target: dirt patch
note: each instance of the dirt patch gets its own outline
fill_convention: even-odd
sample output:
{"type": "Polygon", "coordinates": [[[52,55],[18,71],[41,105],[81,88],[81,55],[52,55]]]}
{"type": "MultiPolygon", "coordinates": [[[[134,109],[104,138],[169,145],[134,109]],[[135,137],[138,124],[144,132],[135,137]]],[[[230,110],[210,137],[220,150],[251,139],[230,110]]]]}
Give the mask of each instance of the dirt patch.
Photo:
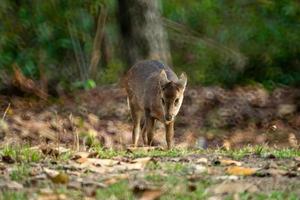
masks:
{"type": "MultiPolygon", "coordinates": [[[[261,87],[238,87],[229,91],[218,87],[206,87],[188,88],[185,99],[175,125],[175,139],[178,147],[199,147],[203,148],[221,146],[228,148],[238,147],[248,144],[263,144],[267,143],[271,145],[297,147],[299,138],[300,117],[299,110],[299,90],[292,88],[279,88],[270,93],[261,87]]],[[[34,144],[53,141],[75,146],[78,141],[81,145],[89,147],[94,141],[106,147],[123,148],[131,142],[131,121],[127,105],[125,91],[119,88],[110,86],[97,88],[89,91],[83,91],[46,102],[28,97],[15,97],[1,96],[0,107],[3,114],[10,104],[5,116],[5,121],[0,127],[0,137],[4,143],[18,143],[17,141],[24,141],[34,144]]],[[[158,124],[153,144],[165,146],[165,138],[162,125],[158,124]]]]}

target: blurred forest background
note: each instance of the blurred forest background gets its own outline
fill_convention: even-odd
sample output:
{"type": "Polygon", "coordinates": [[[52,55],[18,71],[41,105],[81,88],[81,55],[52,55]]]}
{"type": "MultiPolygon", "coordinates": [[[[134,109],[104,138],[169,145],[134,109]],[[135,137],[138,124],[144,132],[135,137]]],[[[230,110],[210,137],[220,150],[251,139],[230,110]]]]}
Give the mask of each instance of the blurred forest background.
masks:
{"type": "MultiPolygon", "coordinates": [[[[128,31],[133,32],[140,29],[139,20],[143,21],[141,13],[137,12],[129,13],[137,3],[137,10],[143,4],[158,15],[157,24],[161,23],[164,29],[167,48],[163,49],[169,56],[167,62],[174,67],[175,71],[186,71],[189,77],[189,84],[216,85],[230,87],[237,84],[247,84],[260,83],[268,89],[272,89],[279,85],[298,85],[300,80],[300,3],[296,0],[283,0],[279,1],[271,0],[197,0],[183,1],[179,0],[150,2],[144,1],[90,0],[65,1],[53,0],[49,1],[27,0],[1,0],[0,7],[0,65],[1,83],[1,89],[8,84],[14,70],[13,66],[17,66],[25,77],[35,80],[47,80],[52,87],[59,85],[64,88],[72,88],[81,87],[90,88],[98,84],[108,84],[117,82],[122,74],[135,60],[130,60],[129,50],[135,46],[125,48],[130,36],[139,43],[139,36],[132,34],[128,36],[128,31]],[[134,21],[132,26],[124,30],[124,24],[134,21]]],[[[155,43],[156,38],[150,38],[149,43],[155,43]]],[[[147,52],[144,55],[136,58],[147,58],[147,52]]]]}
{"type": "MultiPolygon", "coordinates": [[[[232,146],[251,143],[277,143],[295,146],[300,135],[300,93],[299,88],[300,79],[300,2],[296,0],[163,0],[159,1],[139,0],[50,0],[46,1],[34,0],[0,0],[0,107],[10,126],[0,126],[0,137],[3,132],[14,135],[16,131],[23,138],[37,139],[32,133],[37,133],[55,141],[56,133],[63,133],[65,141],[72,140],[74,133],[96,137],[103,145],[130,144],[131,123],[125,95],[118,85],[122,76],[134,62],[144,59],[159,59],[170,65],[178,73],[185,71],[188,75],[188,88],[184,102],[176,124],[176,138],[187,145],[194,145],[197,137],[202,146],[207,144],[220,145],[232,144],[232,146]],[[60,100],[54,99],[54,105],[9,97],[17,94],[33,94],[44,100],[49,98],[48,94],[64,97],[60,100]]],[[[156,142],[164,143],[163,136],[157,135],[156,142]]]]}

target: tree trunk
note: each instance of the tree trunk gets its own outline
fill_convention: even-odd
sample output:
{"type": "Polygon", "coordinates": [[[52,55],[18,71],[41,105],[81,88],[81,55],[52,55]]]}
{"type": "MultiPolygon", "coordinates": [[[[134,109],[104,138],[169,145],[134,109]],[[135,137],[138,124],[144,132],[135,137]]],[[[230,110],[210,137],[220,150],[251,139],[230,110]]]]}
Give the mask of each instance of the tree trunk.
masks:
{"type": "Polygon", "coordinates": [[[155,59],[163,61],[164,63],[171,64],[171,58],[169,49],[169,45],[166,32],[164,30],[160,16],[159,7],[159,0],[118,0],[119,10],[119,19],[125,54],[127,62],[129,66],[133,65],[137,61],[145,59],[155,59]]]}

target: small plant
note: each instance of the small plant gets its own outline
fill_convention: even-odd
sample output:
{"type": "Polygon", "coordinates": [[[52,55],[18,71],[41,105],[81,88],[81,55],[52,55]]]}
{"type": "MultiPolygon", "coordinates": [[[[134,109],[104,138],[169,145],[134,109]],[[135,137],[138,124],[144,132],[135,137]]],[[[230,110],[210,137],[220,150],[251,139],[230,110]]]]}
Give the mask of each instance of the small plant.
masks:
{"type": "Polygon", "coordinates": [[[15,166],[15,167],[10,174],[11,179],[15,181],[19,181],[22,180],[28,176],[29,176],[30,168],[29,166],[25,164],[20,164],[22,165],[15,166]]]}
{"type": "Polygon", "coordinates": [[[0,199],[3,200],[27,200],[28,198],[25,192],[11,191],[4,191],[0,193],[0,199]]]}
{"type": "Polygon", "coordinates": [[[103,189],[98,189],[96,193],[97,200],[98,199],[129,199],[134,199],[133,194],[130,189],[129,186],[128,181],[121,181],[119,182],[114,184],[107,188],[103,189]]]}
{"type": "Polygon", "coordinates": [[[27,146],[11,146],[7,145],[2,149],[0,149],[0,155],[7,156],[8,156],[15,160],[19,162],[38,162],[42,159],[42,155],[40,151],[33,149],[27,146]]]}

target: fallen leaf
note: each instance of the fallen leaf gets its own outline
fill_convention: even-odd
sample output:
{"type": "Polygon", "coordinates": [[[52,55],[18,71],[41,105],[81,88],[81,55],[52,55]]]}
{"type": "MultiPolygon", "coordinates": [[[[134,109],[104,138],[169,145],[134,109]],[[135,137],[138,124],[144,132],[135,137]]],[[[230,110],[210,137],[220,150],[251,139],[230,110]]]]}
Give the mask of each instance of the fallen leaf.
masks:
{"type": "Polygon", "coordinates": [[[162,194],[162,191],[158,189],[154,190],[148,190],[144,191],[140,198],[138,199],[141,200],[155,200],[159,198],[162,194]]]}
{"type": "Polygon", "coordinates": [[[69,177],[66,173],[60,172],[59,174],[53,177],[50,177],[50,178],[53,183],[60,184],[67,184],[69,181],[69,177]]]}
{"type": "Polygon", "coordinates": [[[133,192],[135,196],[136,196],[138,200],[154,200],[159,199],[159,198],[162,194],[163,193],[161,189],[159,188],[149,188],[145,186],[143,184],[141,185],[137,185],[133,188],[133,192]]]}
{"type": "Polygon", "coordinates": [[[42,194],[37,197],[37,200],[64,200],[68,199],[66,195],[64,194],[50,193],[52,194],[42,194]]]}
{"type": "MultiPolygon", "coordinates": [[[[44,155],[49,155],[57,157],[58,156],[64,153],[66,153],[70,151],[70,149],[65,148],[61,146],[57,147],[59,146],[51,145],[46,145],[48,146],[43,146],[37,147],[40,149],[44,155]]],[[[38,148],[36,147],[32,147],[31,149],[33,149],[38,148]]]]}
{"type": "Polygon", "coordinates": [[[54,177],[58,175],[60,173],[58,171],[47,168],[43,168],[43,170],[46,174],[48,177],[54,177]]]}
{"type": "Polygon", "coordinates": [[[215,165],[227,166],[231,165],[240,166],[242,165],[242,163],[238,161],[227,159],[217,159],[219,160],[214,160],[213,163],[215,165]]]}
{"type": "Polygon", "coordinates": [[[190,170],[192,174],[200,174],[206,172],[207,172],[207,167],[206,167],[202,165],[198,165],[200,164],[196,165],[191,165],[189,169],[190,170]]]}
{"type": "Polygon", "coordinates": [[[78,158],[76,161],[76,162],[81,164],[87,162],[88,162],[88,158],[86,157],[80,157],[82,158],[78,158]]]}
{"type": "Polygon", "coordinates": [[[107,178],[104,180],[103,179],[104,184],[109,185],[119,182],[121,180],[128,179],[129,177],[129,175],[127,174],[120,174],[118,175],[117,175],[107,178]]]}
{"type": "Polygon", "coordinates": [[[213,179],[220,180],[234,180],[234,181],[239,179],[239,177],[234,175],[226,175],[222,176],[218,176],[213,179]]]}
{"type": "Polygon", "coordinates": [[[206,158],[201,158],[197,159],[195,163],[200,164],[207,164],[208,163],[208,159],[206,158]]]}
{"type": "Polygon", "coordinates": [[[249,193],[257,192],[258,190],[258,188],[254,185],[250,183],[245,183],[233,182],[225,183],[227,182],[223,183],[222,183],[216,186],[214,186],[208,189],[208,193],[219,194],[230,194],[246,192],[251,192],[249,193]]]}
{"type": "Polygon", "coordinates": [[[69,181],[69,177],[66,173],[62,172],[58,172],[58,171],[46,168],[44,168],[44,171],[49,179],[54,183],[61,184],[67,184],[69,181]]]}
{"type": "Polygon", "coordinates": [[[231,166],[233,167],[228,167],[226,171],[227,174],[239,176],[250,176],[254,174],[255,174],[258,169],[252,168],[243,167],[235,166],[231,166]]]}
{"type": "Polygon", "coordinates": [[[92,164],[96,166],[111,166],[115,165],[119,163],[119,161],[110,159],[103,159],[93,158],[89,158],[88,157],[87,162],[92,164]]]}

